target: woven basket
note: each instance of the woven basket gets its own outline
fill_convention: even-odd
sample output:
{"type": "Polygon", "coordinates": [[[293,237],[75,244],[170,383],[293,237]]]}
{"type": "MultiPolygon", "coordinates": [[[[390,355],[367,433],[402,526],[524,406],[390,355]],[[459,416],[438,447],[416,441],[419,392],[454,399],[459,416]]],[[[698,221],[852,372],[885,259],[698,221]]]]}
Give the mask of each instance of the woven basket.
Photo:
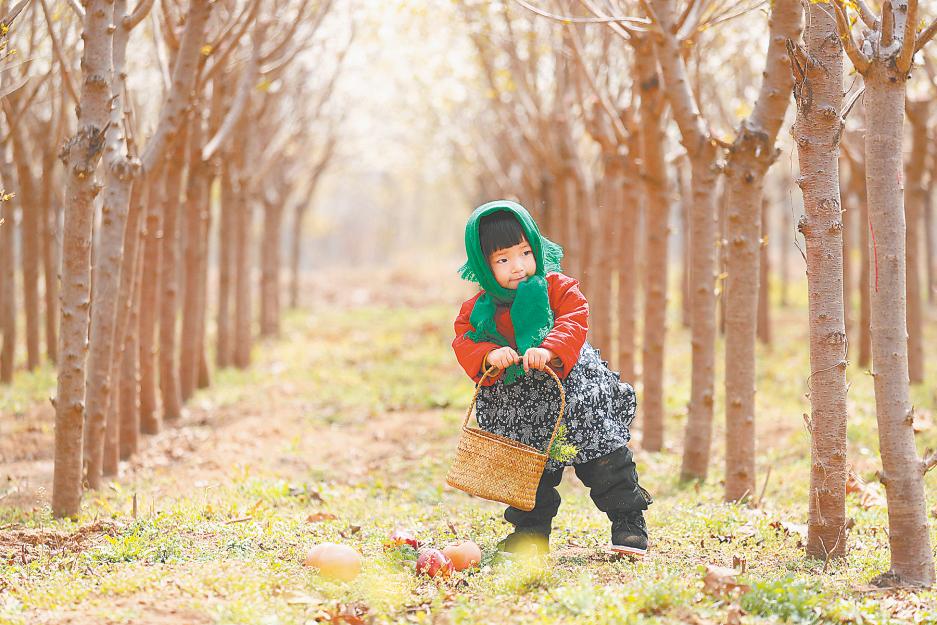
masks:
{"type": "Polygon", "coordinates": [[[529,511],[534,508],[537,489],[554,439],[565,409],[565,392],[557,375],[548,367],[543,369],[553,377],[560,390],[560,410],[545,452],[511,439],[473,427],[469,427],[468,423],[483,381],[498,370],[492,366],[484,374],[477,385],[463,422],[462,431],[455,457],[446,479],[449,485],[475,496],[504,503],[524,511],[529,511]]]}

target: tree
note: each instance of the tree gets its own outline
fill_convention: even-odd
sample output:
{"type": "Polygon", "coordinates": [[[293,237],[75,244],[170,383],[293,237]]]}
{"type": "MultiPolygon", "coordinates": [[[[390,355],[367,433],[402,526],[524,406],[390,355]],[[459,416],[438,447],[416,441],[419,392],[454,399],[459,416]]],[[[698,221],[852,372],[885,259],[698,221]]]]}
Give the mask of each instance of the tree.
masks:
{"type": "Polygon", "coordinates": [[[914,416],[909,394],[906,300],[906,228],[901,164],[906,85],[914,54],[937,33],[937,19],[917,35],[917,0],[886,0],[878,16],[861,0],[857,4],[859,16],[867,28],[859,44],[855,41],[844,0],[835,0],[838,34],[851,61],[865,81],[864,105],[867,128],[865,139],[865,163],[870,225],[874,241],[871,295],[871,320],[873,373],[880,446],[889,517],[890,570],[879,578],[880,583],[933,584],[935,577],[925,504],[923,475],[937,460],[933,455],[922,462],[917,455],[912,424],[914,416]]]}
{"type": "Polygon", "coordinates": [[[820,558],[839,557],[845,555],[846,405],[846,342],[842,276],[842,218],[839,187],[838,154],[843,103],[842,54],[840,47],[829,44],[836,37],[835,24],[827,7],[812,3],[808,8],[803,44],[787,42],[794,74],[794,95],[797,105],[797,117],[791,132],[798,150],[801,175],[797,182],[803,193],[804,213],[798,225],[806,243],[811,374],[807,380],[811,409],[808,426],[812,439],[811,453],[812,463],[810,489],[807,555],[820,558]]]}

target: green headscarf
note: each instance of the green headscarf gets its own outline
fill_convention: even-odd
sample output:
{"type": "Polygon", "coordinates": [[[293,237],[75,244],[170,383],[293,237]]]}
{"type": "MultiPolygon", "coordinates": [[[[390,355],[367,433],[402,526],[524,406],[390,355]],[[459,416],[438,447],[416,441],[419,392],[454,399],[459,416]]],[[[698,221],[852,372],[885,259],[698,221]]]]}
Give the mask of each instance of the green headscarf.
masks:
{"type": "MultiPolygon", "coordinates": [[[[562,247],[542,236],[536,223],[526,209],[516,202],[505,200],[498,200],[478,206],[470,216],[465,228],[465,244],[468,261],[458,270],[463,279],[477,283],[485,291],[476,301],[470,316],[470,322],[474,329],[466,335],[476,342],[493,342],[502,346],[510,345],[507,339],[498,332],[495,321],[496,305],[510,305],[510,316],[513,324],[518,351],[522,356],[529,348],[539,346],[553,328],[554,317],[550,306],[545,274],[549,272],[561,271],[560,262],[563,256],[562,247]],[[517,219],[536,259],[536,273],[520,283],[515,291],[499,285],[481,248],[479,237],[479,223],[482,218],[497,211],[509,212],[517,219]]],[[[525,375],[522,365],[512,365],[505,371],[504,384],[511,384],[525,375]]]]}

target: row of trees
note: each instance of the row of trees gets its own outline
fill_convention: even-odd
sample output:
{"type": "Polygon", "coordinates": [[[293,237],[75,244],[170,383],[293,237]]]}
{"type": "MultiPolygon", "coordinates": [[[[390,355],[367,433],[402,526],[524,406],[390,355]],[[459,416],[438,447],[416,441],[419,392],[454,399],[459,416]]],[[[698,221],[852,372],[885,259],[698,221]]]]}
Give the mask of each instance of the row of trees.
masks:
{"type": "Polygon", "coordinates": [[[211,380],[206,335],[209,293],[217,293],[214,366],[248,367],[254,338],[279,333],[283,217],[290,216],[294,236],[286,240],[292,272],[289,294],[294,306],[298,295],[299,233],[317,183],[335,153],[342,116],[328,103],[353,35],[349,12],[335,9],[331,0],[192,0],[188,2],[141,0],[131,8],[125,0],[90,0],[85,3],[23,0],[13,9],[0,2],[6,48],[0,74],[5,142],[0,177],[4,191],[0,293],[3,340],[0,379],[11,380],[17,341],[17,267],[21,276],[27,369],[40,364],[40,326],[44,319],[46,357],[57,366],[53,511],[56,516],[76,515],[84,487],[96,488],[139,448],[139,433],[152,434],[180,419],[184,403],[211,380]],[[149,57],[159,63],[140,66],[149,57]]]}
{"type": "MultiPolygon", "coordinates": [[[[884,474],[891,522],[892,574],[906,583],[934,582],[922,477],[935,461],[915,454],[909,397],[907,319],[910,323],[912,354],[922,342],[917,236],[926,196],[924,183],[928,117],[915,109],[917,146],[905,176],[914,197],[906,229],[901,159],[906,85],[914,54],[934,35],[935,23],[921,30],[916,1],[887,1],[878,15],[861,1],[855,5],[867,29],[860,44],[849,31],[854,9],[842,2],[809,3],[803,36],[804,9],[797,0],[776,0],[770,6],[767,33],[740,32],[739,23],[755,24],[763,3],[729,0],[646,0],[639,3],[589,0],[573,3],[516,1],[503,4],[460,2],[491,103],[469,145],[460,147],[478,166],[477,194],[481,197],[515,196],[533,209],[547,233],[567,246],[569,272],[581,278],[591,303],[593,340],[631,380],[640,343],[643,392],[642,448],[660,451],[665,443],[663,374],[668,272],[668,216],[675,197],[684,220],[684,304],[692,337],[692,382],[684,436],[682,478],[702,481],[708,474],[714,413],[716,336],[721,326],[725,334],[726,500],[745,500],[755,495],[755,349],[761,310],[762,339],[768,338],[765,216],[788,209],[778,191],[790,184],[778,173],[773,197],[764,190],[779,153],[778,138],[792,101],[797,104],[790,132],[800,160],[794,182],[802,189],[804,214],[796,228],[804,237],[808,282],[811,370],[808,379],[813,446],[808,553],[821,559],[845,554],[847,295],[861,293],[861,315],[853,330],[872,358],[884,474]],[[857,287],[843,251],[859,246],[848,238],[840,187],[840,142],[857,98],[868,129],[850,123],[843,159],[851,163],[852,206],[868,205],[871,242],[861,241],[865,266],[857,287]],[[643,268],[643,337],[637,341],[637,272],[643,268]],[[844,47],[860,77],[844,90],[844,47]],[[762,60],[752,71],[730,60],[733,55],[750,63],[758,54],[762,60]],[[912,306],[905,316],[906,289],[912,306]]],[[[918,358],[914,381],[922,380],[923,358],[918,358]]],[[[928,267],[933,267],[933,239],[928,239],[928,267]]]]}

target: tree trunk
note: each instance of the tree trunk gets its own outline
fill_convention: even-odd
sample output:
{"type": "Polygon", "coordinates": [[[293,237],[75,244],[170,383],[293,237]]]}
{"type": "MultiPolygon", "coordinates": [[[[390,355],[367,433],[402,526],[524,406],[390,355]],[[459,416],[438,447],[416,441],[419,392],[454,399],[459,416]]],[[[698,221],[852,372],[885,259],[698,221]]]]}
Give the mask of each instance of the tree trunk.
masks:
{"type": "MultiPolygon", "coordinates": [[[[851,297],[854,290],[852,276],[852,265],[850,257],[851,242],[850,231],[853,221],[849,203],[846,199],[846,193],[841,189],[842,223],[842,243],[844,322],[847,339],[852,336],[854,331],[853,314],[851,303],[851,297]]],[[[841,157],[840,165],[844,162],[841,157]]]]}
{"type": "Polygon", "coordinates": [[[191,398],[198,384],[199,352],[200,346],[198,332],[200,308],[199,303],[201,284],[202,228],[207,207],[204,203],[207,198],[207,188],[209,184],[210,164],[203,161],[200,155],[204,140],[203,120],[196,109],[189,121],[188,170],[184,209],[185,224],[184,249],[185,266],[183,289],[182,322],[180,345],[179,376],[181,398],[184,403],[191,398]]]}
{"type": "MultiPolygon", "coordinates": [[[[123,72],[123,59],[129,31],[121,27],[115,36],[113,61],[116,71],[110,78],[113,90],[113,103],[110,109],[110,122],[105,135],[105,182],[101,221],[96,233],[95,267],[93,271],[91,323],[89,341],[88,371],[85,395],[86,417],[84,446],[85,478],[88,488],[100,489],[104,460],[105,434],[109,405],[113,400],[112,389],[116,387],[116,368],[113,361],[120,351],[114,348],[116,341],[123,342],[123,336],[115,334],[126,226],[135,167],[126,156],[126,142],[123,133],[123,96],[120,79],[115,74],[123,72]]],[[[116,421],[111,418],[111,474],[116,474],[117,438],[116,421]]],[[[113,8],[119,24],[125,14],[126,0],[113,0],[113,8]]]]}
{"type": "Polygon", "coordinates": [[[232,305],[233,300],[232,279],[235,260],[234,252],[235,248],[234,237],[236,233],[237,211],[237,193],[233,186],[235,181],[228,158],[222,158],[221,170],[220,216],[218,256],[219,276],[217,327],[216,364],[220,369],[233,365],[232,305]]]}
{"type": "Polygon", "coordinates": [[[584,241],[584,246],[596,245],[600,253],[591,255],[594,275],[592,293],[590,297],[590,328],[593,332],[594,345],[603,355],[606,360],[613,360],[611,346],[611,277],[613,266],[614,242],[617,237],[617,228],[621,228],[621,222],[615,219],[619,211],[617,204],[621,197],[620,188],[623,183],[623,172],[618,170],[619,157],[607,154],[604,158],[604,173],[598,184],[596,212],[601,212],[600,219],[605,225],[600,229],[588,223],[594,239],[584,241]]]}
{"type": "Polygon", "coordinates": [[[875,59],[865,73],[866,91],[864,97],[867,124],[866,139],[866,180],[871,226],[878,267],[872,270],[871,311],[873,375],[880,446],[888,508],[891,567],[889,573],[905,583],[931,585],[935,580],[924,493],[923,474],[914,443],[913,410],[910,400],[906,315],[905,228],[902,187],[902,133],[907,72],[899,72],[888,59],[875,59]]]}
{"type": "Polygon", "coordinates": [[[680,479],[687,480],[706,480],[711,450],[714,394],[716,279],[716,231],[715,204],[717,177],[715,166],[716,151],[713,145],[703,145],[691,161],[692,207],[690,211],[690,244],[691,363],[691,392],[684,434],[684,446],[680,479]]]}
{"type": "Polygon", "coordinates": [[[165,196],[163,204],[163,233],[161,249],[161,293],[159,315],[159,348],[158,353],[159,381],[164,421],[177,422],[181,417],[181,401],[178,370],[176,366],[176,330],[178,311],[178,288],[179,276],[178,263],[180,240],[179,216],[182,202],[180,195],[183,172],[185,164],[188,133],[188,120],[182,123],[178,134],[169,147],[170,155],[165,178],[165,196]]]}
{"type": "Polygon", "coordinates": [[[113,17],[113,6],[105,0],[89,0],[85,5],[82,35],[84,45],[81,64],[83,78],[79,105],[78,131],[65,147],[62,154],[66,167],[66,194],[63,245],[60,332],[58,351],[60,362],[56,397],[55,440],[52,510],[55,517],[75,516],[79,513],[82,490],[82,450],[84,410],[86,342],[88,335],[91,269],[91,239],[95,197],[101,188],[94,175],[104,147],[104,132],[109,120],[111,55],[112,36],[109,28],[113,17]]]}
{"type": "MultiPolygon", "coordinates": [[[[3,345],[0,351],[0,383],[7,384],[12,383],[15,362],[16,330],[15,247],[15,206],[17,202],[15,197],[7,199],[0,198],[0,252],[0,321],[2,325],[3,345]]],[[[15,193],[12,171],[12,164],[7,158],[8,150],[5,146],[0,146],[0,193],[15,193]]]]}
{"type": "MultiPolygon", "coordinates": [[[[636,312],[638,289],[636,270],[636,218],[641,195],[639,190],[640,182],[636,176],[628,176],[617,190],[620,195],[619,242],[620,254],[618,266],[618,343],[617,365],[621,374],[621,379],[633,384],[635,380],[635,354],[636,312]]],[[[625,166],[625,173],[630,170],[625,166]]]]}
{"type": "Polygon", "coordinates": [[[685,159],[681,159],[677,167],[678,182],[680,187],[680,210],[681,248],[681,275],[680,279],[681,295],[681,318],[684,328],[691,328],[692,322],[692,289],[691,268],[692,264],[691,251],[691,221],[693,193],[690,169],[691,165],[687,163],[685,159]]]}
{"type": "Polygon", "coordinates": [[[140,430],[146,434],[155,434],[160,432],[162,421],[158,410],[156,388],[156,316],[159,309],[159,301],[161,270],[160,253],[162,234],[163,170],[162,167],[146,174],[147,189],[146,216],[142,264],[138,343],[140,384],[139,389],[140,417],[140,430]]]}
{"type": "Polygon", "coordinates": [[[670,203],[665,157],[662,115],[664,104],[653,47],[646,45],[646,54],[637,54],[636,61],[640,85],[641,141],[647,212],[647,245],[646,260],[647,289],[645,301],[645,318],[642,357],[644,405],[642,447],[649,451],[661,451],[664,443],[664,414],[663,395],[664,349],[666,326],[667,280],[667,256],[668,216],[670,203]]]}
{"type": "Polygon", "coordinates": [[[919,250],[920,232],[922,225],[925,199],[928,189],[924,182],[925,164],[927,159],[928,145],[927,123],[930,109],[929,101],[909,102],[908,115],[912,128],[912,147],[906,167],[906,193],[907,199],[905,207],[906,223],[906,259],[907,275],[906,294],[907,298],[908,360],[910,383],[917,384],[924,382],[925,367],[924,366],[923,305],[921,294],[920,260],[922,255],[919,250]]]}
{"type": "Polygon", "coordinates": [[[869,237],[869,217],[866,193],[864,164],[850,158],[850,175],[849,179],[852,192],[858,206],[858,225],[860,256],[859,288],[860,303],[858,324],[858,365],[867,368],[871,365],[871,338],[870,327],[871,321],[870,298],[870,271],[871,267],[869,237]]]}
{"type": "MultiPolygon", "coordinates": [[[[937,293],[937,251],[935,247],[937,243],[937,233],[935,233],[935,222],[933,212],[932,194],[929,188],[925,190],[924,199],[925,252],[927,299],[928,303],[933,304],[937,293]]],[[[932,183],[937,182],[937,176],[933,171],[929,179],[932,183]]],[[[937,156],[932,159],[937,163],[937,156]]]]}
{"type": "MultiPolygon", "coordinates": [[[[238,368],[243,369],[249,366],[253,339],[252,330],[251,271],[253,265],[250,242],[252,227],[252,208],[249,183],[250,174],[242,155],[234,164],[237,181],[237,190],[234,202],[234,223],[235,261],[234,331],[233,364],[238,368]]],[[[240,137],[247,138],[245,122],[241,122],[240,137]]]]}
{"type": "Polygon", "coordinates": [[[299,307],[299,295],[300,265],[303,219],[305,213],[309,202],[297,201],[294,208],[292,229],[290,233],[290,271],[289,304],[290,308],[294,309],[299,307]]]}
{"type": "Polygon", "coordinates": [[[806,54],[801,50],[791,64],[796,68],[794,92],[799,111],[791,133],[798,147],[801,176],[797,181],[803,192],[805,213],[798,226],[806,241],[811,375],[807,379],[812,412],[810,421],[812,466],[810,488],[807,555],[818,558],[845,556],[846,404],[846,366],[842,271],[842,229],[838,165],[840,126],[839,112],[842,108],[842,48],[829,42],[837,40],[836,27],[827,7],[810,3],[804,38],[806,54]]]}
{"type": "Polygon", "coordinates": [[[58,254],[59,246],[57,238],[58,226],[58,215],[52,190],[56,163],[55,150],[46,145],[43,150],[43,172],[40,211],[44,280],[46,350],[49,361],[54,364],[57,360],[57,326],[59,277],[58,254]]]}
{"type": "Polygon", "coordinates": [[[761,214],[762,218],[761,228],[760,273],[759,283],[757,332],[759,341],[766,346],[770,346],[772,341],[770,316],[770,286],[769,282],[770,266],[770,257],[769,234],[771,230],[770,223],[770,213],[769,208],[770,202],[767,198],[763,198],[761,214]]]}
{"type": "Polygon", "coordinates": [[[263,201],[265,218],[263,228],[261,253],[260,306],[260,335],[266,337],[278,336],[280,331],[279,292],[280,234],[283,211],[283,206],[279,196],[269,201],[263,201]]]}
{"type": "Polygon", "coordinates": [[[35,180],[29,164],[31,159],[26,147],[26,141],[23,136],[23,127],[12,122],[8,114],[8,119],[19,188],[17,192],[16,199],[21,208],[20,238],[21,236],[20,255],[22,266],[23,307],[27,356],[27,370],[33,370],[39,366],[40,356],[40,312],[38,283],[39,275],[39,207],[37,203],[38,195],[34,184],[35,180]]]}

